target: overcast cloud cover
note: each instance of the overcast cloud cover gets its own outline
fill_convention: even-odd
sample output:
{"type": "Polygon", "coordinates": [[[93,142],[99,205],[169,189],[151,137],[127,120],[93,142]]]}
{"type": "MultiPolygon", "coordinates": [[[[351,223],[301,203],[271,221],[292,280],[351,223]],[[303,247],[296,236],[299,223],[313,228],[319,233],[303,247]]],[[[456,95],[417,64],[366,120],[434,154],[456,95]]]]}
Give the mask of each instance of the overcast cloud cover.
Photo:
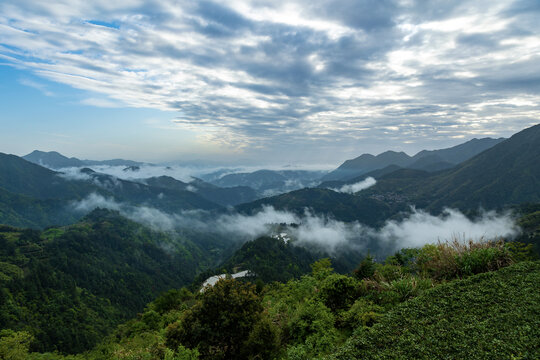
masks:
{"type": "MultiPolygon", "coordinates": [[[[92,95],[82,103],[99,107],[117,107],[150,108],[178,112],[170,121],[187,129],[197,129],[203,144],[216,144],[237,150],[314,149],[325,150],[340,146],[342,150],[362,144],[374,144],[383,140],[386,147],[418,144],[417,149],[437,141],[485,136],[505,136],[538,122],[540,111],[540,2],[536,0],[499,1],[491,0],[421,1],[405,0],[343,0],[309,1],[239,0],[217,1],[68,0],[54,1],[4,0],[0,3],[0,62],[37,74],[41,78],[89,91],[92,95]]],[[[27,86],[41,88],[39,83],[26,81],[27,86]]]]}

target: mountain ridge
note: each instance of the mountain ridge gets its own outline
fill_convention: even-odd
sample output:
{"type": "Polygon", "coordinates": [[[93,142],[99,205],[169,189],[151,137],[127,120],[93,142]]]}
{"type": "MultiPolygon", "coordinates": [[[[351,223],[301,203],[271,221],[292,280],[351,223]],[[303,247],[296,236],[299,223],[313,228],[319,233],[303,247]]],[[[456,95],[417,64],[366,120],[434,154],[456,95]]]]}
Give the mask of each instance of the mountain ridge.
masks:
{"type": "Polygon", "coordinates": [[[68,158],[56,151],[52,151],[46,152],[38,150],[35,150],[30,153],[21,157],[26,160],[39,165],[54,169],[58,169],[70,167],[79,167],[97,165],[122,166],[139,166],[145,163],[135,161],[122,159],[101,160],[81,160],[75,157],[68,158]]]}
{"type": "Polygon", "coordinates": [[[321,181],[349,181],[350,179],[358,177],[366,173],[393,165],[404,167],[410,167],[425,170],[439,171],[456,165],[490,148],[503,141],[505,138],[485,138],[479,139],[475,138],[463,143],[452,147],[435,150],[423,150],[412,156],[410,156],[403,152],[389,151],[384,152],[375,156],[370,154],[363,154],[353,159],[347,160],[336,169],[323,177],[321,181]]]}

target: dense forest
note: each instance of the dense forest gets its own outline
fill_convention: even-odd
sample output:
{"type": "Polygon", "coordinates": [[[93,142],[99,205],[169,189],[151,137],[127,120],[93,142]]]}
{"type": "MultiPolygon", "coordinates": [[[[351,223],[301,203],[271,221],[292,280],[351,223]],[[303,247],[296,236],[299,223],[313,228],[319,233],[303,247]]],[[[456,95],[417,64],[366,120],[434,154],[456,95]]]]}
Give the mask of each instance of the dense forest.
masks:
{"type": "Polygon", "coordinates": [[[33,336],[31,350],[75,353],[90,349],[119,323],[133,317],[150,301],[163,291],[189,284],[197,273],[206,266],[210,266],[210,256],[200,247],[178,236],[152,231],[109,210],[96,210],[74,225],[59,228],[55,227],[42,231],[0,226],[0,327],[16,330],[28,330],[33,336]]]}

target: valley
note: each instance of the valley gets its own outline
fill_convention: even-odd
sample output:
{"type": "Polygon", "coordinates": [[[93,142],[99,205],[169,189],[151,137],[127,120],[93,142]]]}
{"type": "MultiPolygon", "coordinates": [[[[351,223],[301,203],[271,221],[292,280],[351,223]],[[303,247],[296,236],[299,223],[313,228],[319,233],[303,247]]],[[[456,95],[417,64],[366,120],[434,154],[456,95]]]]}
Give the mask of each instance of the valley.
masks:
{"type": "MultiPolygon", "coordinates": [[[[350,169],[362,162],[351,160],[335,171],[258,170],[254,172],[219,175],[199,169],[196,176],[175,178],[179,170],[158,165],[121,161],[84,162],[55,153],[34,152],[25,157],[0,155],[0,222],[2,298],[2,342],[24,333],[31,336],[25,346],[31,354],[59,352],[58,358],[88,351],[97,359],[102,350],[125,346],[144,334],[154,334],[161,326],[166,328],[164,346],[170,348],[175,324],[167,311],[195,311],[190,302],[203,302],[214,290],[231,281],[256,283],[256,297],[269,299],[286,290],[291,296],[313,281],[340,281],[351,289],[330,291],[359,291],[370,282],[354,283],[349,275],[359,271],[370,258],[376,281],[424,281],[440,281],[422,274],[411,263],[418,255],[403,261],[411,251],[429,251],[430,243],[458,241],[511,241],[504,252],[512,263],[537,258],[539,249],[538,231],[540,125],[533,126],[503,141],[476,140],[450,149],[418,153],[463,160],[449,168],[428,172],[391,160],[386,156],[370,157],[370,170],[359,164],[360,176],[344,175],[336,179],[343,166],[350,169]],[[157,313],[153,309],[164,295],[181,304],[157,313]],[[302,188],[287,191],[287,180],[302,188]],[[352,186],[368,178],[374,179],[366,185],[352,186]],[[156,323],[150,327],[147,316],[154,316],[156,323]],[[386,271],[404,272],[397,278],[386,271]],[[278,195],[263,197],[270,190],[278,195]],[[119,165],[125,169],[116,177],[119,165]]],[[[371,316],[364,327],[394,316],[394,305],[406,300],[366,300],[356,293],[349,303],[337,306],[316,302],[299,303],[300,308],[285,316],[295,317],[307,310],[334,319],[327,326],[333,337],[349,334],[354,309],[365,309],[371,316]]],[[[297,331],[273,320],[274,328],[263,328],[276,336],[276,341],[287,343],[287,357],[296,352],[318,356],[336,348],[340,341],[320,338],[306,348],[296,344],[309,340],[301,333],[284,338],[278,331],[297,331]]],[[[357,345],[366,334],[355,332],[336,355],[340,359],[351,351],[365,351],[357,345]]],[[[184,347],[192,342],[181,336],[179,341],[184,347]]],[[[408,290],[422,292],[419,283],[408,290]]],[[[196,345],[204,359],[204,347],[196,345]]],[[[275,317],[273,304],[267,311],[275,317]]],[[[369,332],[383,331],[376,325],[369,332]]],[[[268,349],[276,357],[277,348],[268,349]]],[[[443,291],[439,284],[433,291],[443,291]]]]}

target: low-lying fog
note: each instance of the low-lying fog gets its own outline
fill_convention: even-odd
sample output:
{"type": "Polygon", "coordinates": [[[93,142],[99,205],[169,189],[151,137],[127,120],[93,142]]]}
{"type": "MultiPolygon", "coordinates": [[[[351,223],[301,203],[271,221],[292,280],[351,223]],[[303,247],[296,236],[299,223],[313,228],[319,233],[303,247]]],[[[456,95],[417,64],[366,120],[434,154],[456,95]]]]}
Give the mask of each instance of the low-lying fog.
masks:
{"type": "Polygon", "coordinates": [[[418,247],[425,244],[457,238],[463,240],[471,239],[476,241],[500,238],[512,238],[519,234],[519,229],[511,213],[482,212],[480,216],[471,220],[457,210],[446,209],[438,217],[412,207],[409,214],[399,221],[389,220],[380,228],[369,227],[358,222],[346,223],[324,216],[312,214],[307,208],[302,216],[290,212],[277,210],[269,206],[253,215],[247,215],[236,213],[229,213],[216,216],[200,210],[169,214],[151,207],[127,205],[96,194],[92,194],[86,198],[70,204],[75,211],[86,213],[98,207],[116,210],[129,219],[162,231],[170,231],[188,229],[204,232],[217,233],[239,242],[249,241],[261,236],[270,234],[272,225],[279,224],[297,224],[287,228],[287,232],[295,239],[294,243],[301,246],[322,249],[332,254],[344,250],[378,253],[389,253],[405,247],[418,247]]]}

